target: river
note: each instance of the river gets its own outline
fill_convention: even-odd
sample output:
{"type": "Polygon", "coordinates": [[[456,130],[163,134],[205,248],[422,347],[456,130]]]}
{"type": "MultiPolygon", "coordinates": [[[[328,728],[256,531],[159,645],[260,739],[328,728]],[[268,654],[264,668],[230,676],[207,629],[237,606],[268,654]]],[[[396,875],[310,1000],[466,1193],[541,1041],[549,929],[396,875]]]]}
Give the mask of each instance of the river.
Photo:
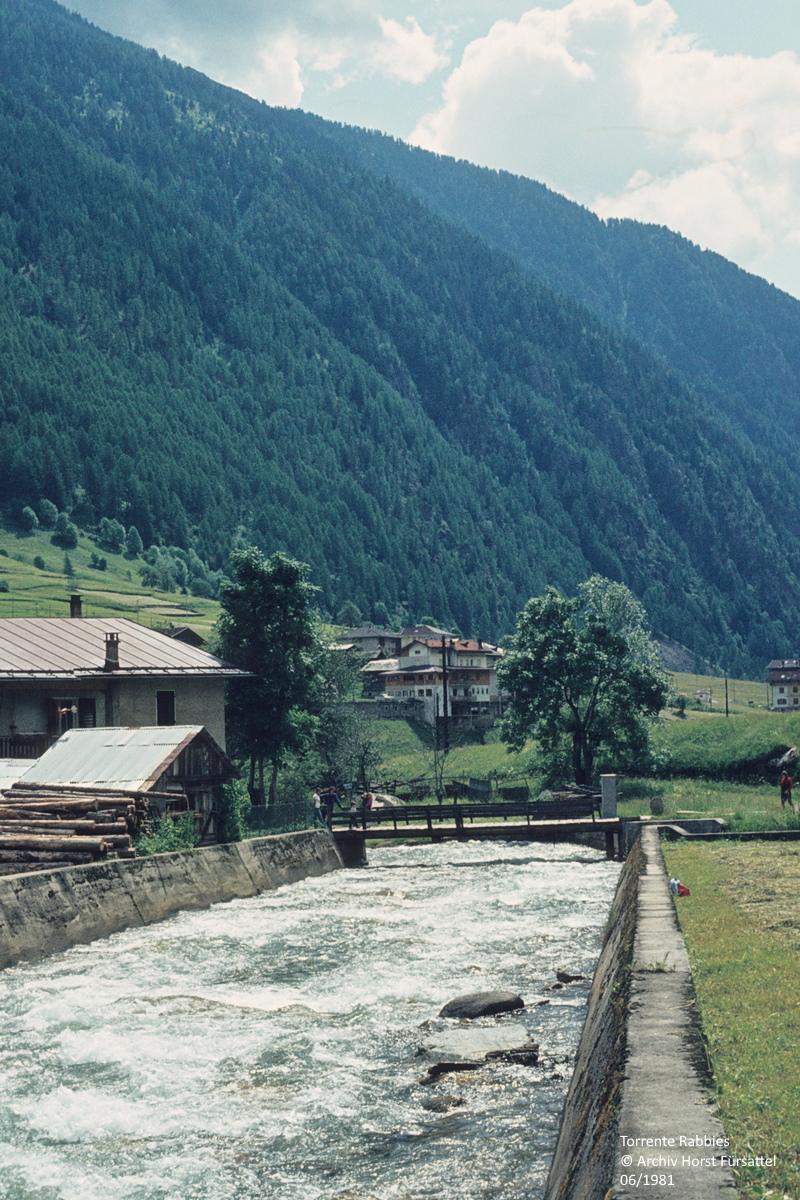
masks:
{"type": "Polygon", "coordinates": [[[585,1011],[588,982],[549,991],[558,968],[591,977],[619,868],[594,850],[565,844],[451,843],[370,850],[370,866],[299,883],[124,933],[0,974],[0,1195],[11,1200],[256,1200],[532,1200],[541,1196],[585,1011]],[[495,988],[518,991],[529,1005],[525,1011],[481,1023],[522,1023],[542,1050],[536,1067],[497,1063],[423,1084],[427,1064],[415,1055],[422,1039],[455,1023],[436,1019],[442,1004],[459,994],[495,988]]]}

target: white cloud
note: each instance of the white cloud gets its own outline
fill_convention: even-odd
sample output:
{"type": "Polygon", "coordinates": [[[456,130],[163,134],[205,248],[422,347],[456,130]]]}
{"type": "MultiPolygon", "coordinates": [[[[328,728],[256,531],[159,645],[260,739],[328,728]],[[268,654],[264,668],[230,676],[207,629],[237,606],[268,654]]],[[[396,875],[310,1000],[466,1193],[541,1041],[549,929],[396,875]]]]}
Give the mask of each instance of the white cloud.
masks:
{"type": "Polygon", "coordinates": [[[573,0],[557,10],[532,9],[516,21],[501,20],[467,47],[461,62],[445,82],[441,106],[421,120],[409,140],[433,150],[534,177],[594,208],[601,216],[632,217],[667,225],[800,293],[800,239],[797,216],[800,206],[800,61],[788,51],[766,58],[716,54],[677,30],[677,16],[667,0],[573,0]]]}
{"type": "Polygon", "coordinates": [[[401,20],[383,14],[382,5],[393,0],[339,0],[334,6],[326,0],[143,0],[122,6],[118,0],[74,0],[82,14],[108,30],[137,40],[269,103],[291,106],[300,104],[310,80],[332,89],[367,78],[418,85],[449,62],[438,47],[436,35],[426,33],[414,15],[401,20]]]}
{"type": "Polygon", "coordinates": [[[424,33],[415,18],[409,17],[404,25],[393,19],[379,19],[383,40],[376,48],[373,55],[373,63],[377,69],[404,82],[419,84],[423,82],[435,71],[447,65],[448,58],[437,51],[435,38],[424,33]]]}
{"type": "Polygon", "coordinates": [[[291,107],[299,105],[303,94],[302,69],[297,39],[287,32],[267,42],[256,54],[256,62],[240,76],[225,80],[230,84],[272,105],[291,107]]]}

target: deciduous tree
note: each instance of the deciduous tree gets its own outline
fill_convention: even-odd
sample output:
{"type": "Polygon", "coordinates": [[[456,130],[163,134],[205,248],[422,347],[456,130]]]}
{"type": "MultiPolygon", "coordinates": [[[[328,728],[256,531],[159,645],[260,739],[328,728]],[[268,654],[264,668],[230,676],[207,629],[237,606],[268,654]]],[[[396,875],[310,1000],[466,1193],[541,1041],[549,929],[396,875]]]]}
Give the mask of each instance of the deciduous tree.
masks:
{"type": "Polygon", "coordinates": [[[564,598],[554,587],[529,600],[519,617],[517,633],[497,672],[501,684],[511,695],[503,727],[504,738],[513,749],[520,750],[530,736],[537,740],[539,757],[551,782],[571,774],[576,783],[589,784],[601,756],[608,766],[640,765],[648,758],[649,722],[665,704],[668,682],[658,663],[656,648],[648,634],[644,609],[625,586],[595,576],[581,586],[575,598],[564,598]]]}
{"type": "Polygon", "coordinates": [[[222,585],[218,648],[223,657],[252,673],[251,677],[234,681],[229,687],[228,710],[233,748],[250,757],[250,793],[255,803],[264,803],[264,761],[272,765],[268,802],[274,803],[278,769],[286,753],[302,748],[314,731],[315,721],[307,709],[312,698],[318,642],[312,601],[316,590],[308,581],[309,567],[278,552],[267,558],[253,547],[232,552],[231,561],[233,580],[222,585]]]}

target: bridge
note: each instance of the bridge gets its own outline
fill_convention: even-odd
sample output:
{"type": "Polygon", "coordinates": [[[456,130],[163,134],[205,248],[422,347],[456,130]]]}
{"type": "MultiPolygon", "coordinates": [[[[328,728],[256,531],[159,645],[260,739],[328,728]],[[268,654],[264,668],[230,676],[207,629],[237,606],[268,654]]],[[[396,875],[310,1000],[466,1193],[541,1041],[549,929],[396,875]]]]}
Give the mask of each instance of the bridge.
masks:
{"type": "Polygon", "coordinates": [[[602,818],[600,798],[588,797],[566,801],[511,802],[390,806],[354,813],[336,813],[333,818],[333,833],[344,861],[348,866],[365,860],[365,841],[424,839],[432,841],[479,839],[561,841],[579,833],[604,834],[606,857],[621,856],[622,823],[617,817],[602,818]]]}

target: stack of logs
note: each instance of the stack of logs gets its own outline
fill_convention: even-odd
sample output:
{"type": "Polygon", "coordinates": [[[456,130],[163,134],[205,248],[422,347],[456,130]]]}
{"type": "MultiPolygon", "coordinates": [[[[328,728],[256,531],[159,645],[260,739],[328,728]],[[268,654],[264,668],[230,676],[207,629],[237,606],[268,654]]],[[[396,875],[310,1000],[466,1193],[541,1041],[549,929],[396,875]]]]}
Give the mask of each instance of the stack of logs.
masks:
{"type": "Polygon", "coordinates": [[[563,802],[579,799],[593,799],[600,800],[602,796],[601,788],[577,784],[571,784],[557,791],[551,792],[551,799],[563,802]]]}
{"type": "Polygon", "coordinates": [[[141,831],[150,802],[149,796],[135,792],[113,792],[101,789],[17,784],[0,794],[0,874],[35,871],[116,858],[132,858],[137,854],[132,841],[141,831]]]}

